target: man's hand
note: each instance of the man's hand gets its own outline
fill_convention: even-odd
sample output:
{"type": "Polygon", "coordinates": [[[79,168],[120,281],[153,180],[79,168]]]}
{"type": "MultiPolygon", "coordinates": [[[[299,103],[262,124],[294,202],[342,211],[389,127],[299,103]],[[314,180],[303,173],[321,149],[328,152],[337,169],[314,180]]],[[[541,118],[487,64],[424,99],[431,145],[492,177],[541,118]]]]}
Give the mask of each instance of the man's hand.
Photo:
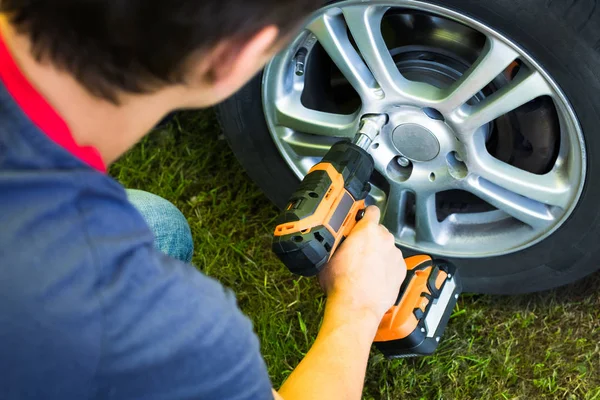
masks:
{"type": "Polygon", "coordinates": [[[393,304],[397,298],[401,284],[406,275],[406,266],[400,250],[395,247],[394,239],[387,229],[379,224],[380,212],[377,207],[369,207],[366,211],[365,216],[356,226],[320,275],[321,284],[328,296],[324,319],[317,339],[308,354],[283,385],[276,399],[294,400],[299,399],[360,399],[369,352],[379,324],[384,314],[393,304]]]}
{"type": "Polygon", "coordinates": [[[389,308],[393,305],[397,298],[401,284],[406,276],[406,266],[401,252],[395,245],[394,236],[383,226],[379,224],[380,212],[377,207],[373,206],[367,208],[364,218],[358,222],[348,237],[335,253],[330,262],[321,273],[319,277],[323,288],[328,296],[328,304],[333,303],[348,310],[356,312],[360,315],[372,313],[378,323],[389,308]]]}

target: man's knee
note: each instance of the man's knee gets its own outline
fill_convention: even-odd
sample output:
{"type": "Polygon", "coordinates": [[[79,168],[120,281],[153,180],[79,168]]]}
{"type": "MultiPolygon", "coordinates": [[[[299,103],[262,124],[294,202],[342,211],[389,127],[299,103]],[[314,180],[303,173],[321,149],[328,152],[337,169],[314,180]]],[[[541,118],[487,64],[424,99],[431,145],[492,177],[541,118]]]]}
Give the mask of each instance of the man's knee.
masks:
{"type": "Polygon", "coordinates": [[[163,198],[148,192],[138,190],[128,189],[127,194],[130,201],[138,210],[142,215],[153,232],[155,237],[155,245],[157,249],[170,256],[186,262],[190,262],[193,254],[193,242],[190,229],[186,219],[180,211],[171,203],[163,198]]]}

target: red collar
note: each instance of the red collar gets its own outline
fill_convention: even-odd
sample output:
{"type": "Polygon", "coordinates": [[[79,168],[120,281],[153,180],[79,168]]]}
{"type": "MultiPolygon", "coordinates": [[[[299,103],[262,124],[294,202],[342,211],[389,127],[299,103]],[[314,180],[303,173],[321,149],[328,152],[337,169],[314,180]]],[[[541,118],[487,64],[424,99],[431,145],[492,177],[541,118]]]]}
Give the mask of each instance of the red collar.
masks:
{"type": "Polygon", "coordinates": [[[72,154],[92,167],[105,173],[107,169],[97,149],[93,147],[83,147],[77,144],[67,124],[62,118],[26,78],[19,69],[0,33],[0,79],[10,94],[21,109],[34,124],[52,140],[72,154]]]}

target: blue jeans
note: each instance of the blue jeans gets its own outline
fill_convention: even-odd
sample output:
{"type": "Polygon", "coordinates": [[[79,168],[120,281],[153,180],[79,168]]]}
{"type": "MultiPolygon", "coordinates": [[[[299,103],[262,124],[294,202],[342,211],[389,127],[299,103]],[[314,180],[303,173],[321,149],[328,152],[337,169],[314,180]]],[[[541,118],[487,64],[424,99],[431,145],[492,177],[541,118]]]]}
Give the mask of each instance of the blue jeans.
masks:
{"type": "Polygon", "coordinates": [[[127,189],[126,191],[129,200],[138,210],[144,218],[155,236],[155,245],[158,250],[172,257],[188,263],[191,262],[193,251],[193,242],[190,228],[183,214],[170,202],[156,195],[139,190],[127,189]]]}

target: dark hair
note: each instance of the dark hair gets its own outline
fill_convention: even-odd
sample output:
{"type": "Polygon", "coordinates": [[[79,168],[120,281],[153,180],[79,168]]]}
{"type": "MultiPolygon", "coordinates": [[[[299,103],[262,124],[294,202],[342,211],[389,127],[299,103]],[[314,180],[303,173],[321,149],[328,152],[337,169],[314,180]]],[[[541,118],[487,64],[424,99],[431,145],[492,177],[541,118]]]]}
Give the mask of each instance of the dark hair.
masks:
{"type": "Polygon", "coordinates": [[[145,93],[167,84],[183,83],[186,71],[186,63],[191,55],[209,49],[225,38],[236,40],[240,43],[269,24],[276,24],[284,35],[296,28],[305,16],[322,4],[324,0],[0,0],[0,11],[7,14],[12,25],[21,33],[28,34],[32,42],[34,56],[39,60],[48,60],[61,69],[68,71],[93,94],[116,103],[118,91],[145,93]]]}

